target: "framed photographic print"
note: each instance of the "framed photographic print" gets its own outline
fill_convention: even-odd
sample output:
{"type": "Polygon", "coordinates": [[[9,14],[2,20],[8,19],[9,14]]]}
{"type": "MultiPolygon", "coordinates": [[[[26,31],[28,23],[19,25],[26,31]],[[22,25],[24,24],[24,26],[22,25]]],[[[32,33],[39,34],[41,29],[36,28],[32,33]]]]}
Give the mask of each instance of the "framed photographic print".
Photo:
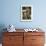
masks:
{"type": "Polygon", "coordinates": [[[32,5],[21,5],[21,21],[32,21],[32,15],[33,17],[32,13],[33,13],[32,5]]]}

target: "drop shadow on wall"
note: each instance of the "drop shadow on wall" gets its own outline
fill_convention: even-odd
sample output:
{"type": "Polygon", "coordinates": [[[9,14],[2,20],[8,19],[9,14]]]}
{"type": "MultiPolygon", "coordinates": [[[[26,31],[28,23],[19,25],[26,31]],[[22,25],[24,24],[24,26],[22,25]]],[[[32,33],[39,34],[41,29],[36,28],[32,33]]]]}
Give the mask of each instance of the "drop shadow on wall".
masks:
{"type": "Polygon", "coordinates": [[[6,28],[4,24],[0,24],[0,43],[2,43],[3,33],[4,32],[6,31],[6,29],[4,30],[4,28],[6,28]]]}

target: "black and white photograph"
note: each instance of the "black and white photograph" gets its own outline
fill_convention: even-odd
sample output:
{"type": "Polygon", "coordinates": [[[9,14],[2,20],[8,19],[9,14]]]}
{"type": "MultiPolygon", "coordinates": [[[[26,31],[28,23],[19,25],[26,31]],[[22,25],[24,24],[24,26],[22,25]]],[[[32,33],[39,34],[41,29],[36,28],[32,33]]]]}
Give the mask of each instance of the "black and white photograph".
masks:
{"type": "Polygon", "coordinates": [[[32,21],[32,6],[30,5],[22,5],[21,8],[21,21],[32,21]]]}

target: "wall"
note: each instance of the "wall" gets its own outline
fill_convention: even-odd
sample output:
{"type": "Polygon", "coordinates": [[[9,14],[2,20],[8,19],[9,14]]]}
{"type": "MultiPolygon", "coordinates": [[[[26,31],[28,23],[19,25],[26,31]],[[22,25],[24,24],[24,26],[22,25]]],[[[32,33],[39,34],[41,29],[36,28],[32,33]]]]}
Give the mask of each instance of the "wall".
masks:
{"type": "Polygon", "coordinates": [[[46,28],[46,20],[45,22],[46,18],[46,0],[42,1],[44,0],[23,0],[25,1],[21,0],[0,0],[1,8],[0,21],[0,26],[2,24],[6,26],[10,24],[12,24],[17,28],[27,28],[31,27],[29,28],[34,27],[39,27],[40,24],[40,27],[46,28]],[[24,3],[25,5],[28,4],[33,6],[33,18],[32,22],[21,22],[20,17],[21,13],[20,15],[21,11],[20,13],[21,9],[21,5],[23,5],[24,3]]]}

